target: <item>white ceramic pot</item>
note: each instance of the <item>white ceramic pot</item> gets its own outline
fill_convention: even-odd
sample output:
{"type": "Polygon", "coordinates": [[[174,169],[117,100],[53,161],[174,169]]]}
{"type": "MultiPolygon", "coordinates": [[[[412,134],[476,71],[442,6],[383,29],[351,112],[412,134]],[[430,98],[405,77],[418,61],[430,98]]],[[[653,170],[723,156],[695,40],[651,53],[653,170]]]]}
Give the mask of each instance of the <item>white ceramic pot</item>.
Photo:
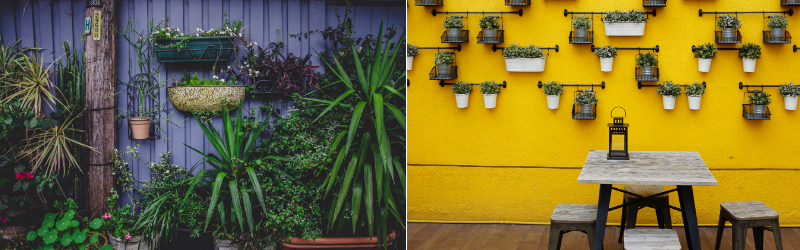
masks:
{"type": "Polygon", "coordinates": [[[747,59],[743,58],[743,66],[744,72],[748,73],[749,72],[753,72],[755,71],[756,63],[756,59],[747,59]]]}
{"type": "Polygon", "coordinates": [[[618,22],[608,23],[604,22],[605,32],[606,36],[644,36],[645,26],[646,22],[635,23],[633,22],[618,22]]]}
{"type": "Polygon", "coordinates": [[[700,72],[709,72],[712,59],[698,58],[698,67],[700,72]]]}
{"type": "Polygon", "coordinates": [[[414,57],[412,56],[407,56],[406,59],[406,69],[408,70],[412,70],[412,66],[414,57]]]}
{"type": "Polygon", "coordinates": [[[497,94],[484,94],[484,100],[485,108],[495,108],[496,106],[496,104],[497,94]]]}
{"type": "Polygon", "coordinates": [[[455,96],[458,108],[467,108],[468,106],[469,98],[469,94],[455,94],[455,96]]]}
{"type": "Polygon", "coordinates": [[[796,110],[798,101],[798,96],[785,96],[784,99],[785,105],[785,109],[788,110],[796,110]]]}
{"type": "Polygon", "coordinates": [[[612,71],[614,58],[613,57],[611,58],[600,58],[601,70],[603,72],[610,72],[612,71]]]}
{"type": "Polygon", "coordinates": [[[550,109],[558,109],[560,100],[560,95],[547,95],[546,97],[549,110],[550,109]]]}
{"type": "Polygon", "coordinates": [[[669,110],[673,110],[675,105],[676,98],[677,97],[673,96],[662,95],[663,99],[663,103],[664,109],[669,110]]]}
{"type": "MultiPolygon", "coordinates": [[[[697,96],[688,96],[689,108],[692,110],[699,110],[700,108],[701,100],[701,96],[699,95],[697,96]]],[[[673,107],[674,105],[674,100],[673,102],[673,107]]]]}
{"type": "Polygon", "coordinates": [[[109,243],[114,250],[149,250],[153,249],[147,243],[143,242],[141,236],[136,236],[127,241],[125,241],[119,238],[114,237],[107,233],[109,243]]]}
{"type": "Polygon", "coordinates": [[[508,72],[543,72],[545,65],[545,58],[505,58],[506,66],[508,72]]]}

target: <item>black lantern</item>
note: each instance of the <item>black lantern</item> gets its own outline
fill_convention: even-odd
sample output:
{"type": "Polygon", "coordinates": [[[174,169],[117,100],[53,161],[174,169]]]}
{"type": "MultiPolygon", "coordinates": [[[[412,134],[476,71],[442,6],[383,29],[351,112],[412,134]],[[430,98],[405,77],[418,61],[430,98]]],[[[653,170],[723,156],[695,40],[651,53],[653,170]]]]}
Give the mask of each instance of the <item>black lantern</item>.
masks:
{"type": "Polygon", "coordinates": [[[609,152],[607,156],[607,160],[629,160],[628,147],[628,130],[629,124],[622,122],[626,116],[626,111],[621,107],[618,106],[611,110],[611,115],[613,119],[613,123],[608,123],[609,131],[609,152]],[[621,108],[624,113],[624,117],[613,117],[613,111],[617,108],[621,108]]]}

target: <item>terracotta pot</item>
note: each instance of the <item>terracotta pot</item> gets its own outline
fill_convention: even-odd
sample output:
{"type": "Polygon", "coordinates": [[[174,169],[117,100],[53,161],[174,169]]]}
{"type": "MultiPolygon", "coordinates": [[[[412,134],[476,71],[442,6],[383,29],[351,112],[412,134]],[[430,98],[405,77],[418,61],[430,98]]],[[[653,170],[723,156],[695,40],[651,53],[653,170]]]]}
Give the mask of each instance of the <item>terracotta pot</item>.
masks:
{"type": "MultiPolygon", "coordinates": [[[[105,235],[103,233],[97,232],[98,234],[98,241],[97,245],[100,246],[104,246],[108,244],[109,242],[109,241],[105,235]]],[[[87,234],[87,240],[88,242],[88,237],[95,233],[94,231],[88,231],[87,234]]]]}
{"type": "MultiPolygon", "coordinates": [[[[281,244],[284,250],[299,249],[371,249],[378,249],[379,245],[376,237],[372,237],[372,241],[369,237],[323,237],[315,239],[304,239],[296,237],[290,237],[290,243],[283,243],[281,244]]],[[[391,245],[396,236],[396,232],[394,231],[387,236],[387,244],[391,245]]]]}
{"type": "Polygon", "coordinates": [[[136,118],[130,118],[129,121],[131,126],[133,137],[133,138],[138,140],[147,139],[149,138],[149,131],[151,120],[148,118],[144,119],[136,118]]]}

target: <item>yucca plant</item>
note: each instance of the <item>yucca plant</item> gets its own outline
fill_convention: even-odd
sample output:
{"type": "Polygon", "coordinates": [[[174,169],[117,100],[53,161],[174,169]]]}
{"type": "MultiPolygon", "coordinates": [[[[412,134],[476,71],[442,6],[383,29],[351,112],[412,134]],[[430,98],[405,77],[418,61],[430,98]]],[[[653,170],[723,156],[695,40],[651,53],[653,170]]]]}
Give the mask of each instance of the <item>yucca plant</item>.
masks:
{"type": "Polygon", "coordinates": [[[6,104],[12,100],[19,100],[26,107],[30,107],[40,117],[44,116],[44,104],[53,109],[53,105],[56,101],[56,96],[50,91],[55,87],[50,80],[52,63],[46,67],[35,52],[33,56],[25,56],[20,60],[16,62],[18,69],[15,78],[4,78],[2,84],[4,99],[1,101],[6,104]]]}
{"type": "Polygon", "coordinates": [[[20,39],[13,43],[7,44],[2,43],[2,37],[0,37],[0,79],[5,78],[15,78],[15,75],[19,68],[19,64],[26,56],[23,52],[27,50],[20,51],[18,48],[20,41],[20,39]]]}
{"type": "Polygon", "coordinates": [[[365,44],[360,54],[354,43],[350,43],[346,53],[351,54],[355,69],[346,70],[341,59],[350,57],[343,54],[335,54],[330,61],[325,61],[328,70],[336,76],[338,85],[332,83],[345,91],[337,96],[325,95],[324,99],[303,98],[327,106],[316,119],[319,119],[329,112],[334,111],[334,116],[345,120],[346,128],[338,134],[331,149],[336,153],[336,158],[324,185],[326,201],[325,207],[330,210],[325,214],[328,230],[339,232],[352,228],[352,235],[358,230],[367,233],[370,237],[378,235],[378,242],[385,246],[388,234],[393,224],[397,230],[405,227],[404,213],[402,204],[405,200],[405,180],[404,167],[400,162],[405,156],[405,115],[402,109],[406,99],[402,91],[405,87],[404,78],[406,74],[395,62],[405,38],[405,32],[400,36],[401,40],[396,43],[384,41],[384,27],[382,21],[376,43],[365,44]],[[333,186],[338,186],[338,190],[332,192],[333,186]]]}
{"type": "Polygon", "coordinates": [[[81,117],[83,112],[70,113],[59,126],[37,127],[38,121],[43,119],[32,119],[27,126],[34,129],[33,136],[26,139],[19,154],[19,158],[24,158],[29,157],[32,164],[32,171],[37,171],[43,169],[48,175],[57,173],[66,174],[68,171],[76,169],[80,172],[80,166],[74,154],[75,150],[78,146],[94,150],[93,148],[73,138],[73,134],[84,132],[73,128],[72,124],[77,117],[81,117]]]}
{"type": "Polygon", "coordinates": [[[229,221],[237,224],[243,233],[246,224],[252,234],[255,226],[253,215],[254,206],[251,201],[251,194],[256,197],[265,215],[266,208],[260,183],[254,169],[246,165],[254,148],[254,144],[268,122],[255,119],[256,124],[245,121],[242,117],[241,109],[237,109],[237,121],[232,121],[229,111],[223,111],[223,131],[218,131],[210,122],[204,121],[199,115],[195,117],[205,136],[217,151],[218,155],[205,153],[185,144],[188,147],[204,157],[206,163],[212,166],[214,170],[207,171],[201,170],[192,182],[198,183],[202,181],[203,185],[211,185],[212,193],[205,220],[204,231],[217,210],[223,228],[227,231],[229,227],[225,226],[226,211],[232,212],[236,221],[229,221]]]}

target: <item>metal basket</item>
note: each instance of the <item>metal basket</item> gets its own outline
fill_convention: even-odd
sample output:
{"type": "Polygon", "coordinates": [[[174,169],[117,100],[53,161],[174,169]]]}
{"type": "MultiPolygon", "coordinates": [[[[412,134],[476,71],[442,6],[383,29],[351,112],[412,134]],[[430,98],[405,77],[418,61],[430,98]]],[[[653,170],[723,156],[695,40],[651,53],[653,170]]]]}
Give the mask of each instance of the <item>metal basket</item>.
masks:
{"type": "Polygon", "coordinates": [[[645,82],[655,82],[659,81],[659,77],[660,75],[659,71],[658,66],[653,66],[653,74],[648,76],[646,76],[642,75],[642,70],[640,66],[637,66],[635,70],[635,77],[636,81],[645,82]]]}
{"type": "Polygon", "coordinates": [[[505,5],[518,6],[527,6],[531,5],[531,0],[505,0],[505,5]]]}
{"type": "Polygon", "coordinates": [[[443,0],[416,0],[414,1],[416,6],[443,6],[443,0]]]}
{"type": "Polygon", "coordinates": [[[589,30],[588,32],[587,30],[587,36],[586,38],[582,38],[574,37],[573,32],[575,31],[570,31],[569,38],[569,43],[574,44],[592,44],[593,42],[593,30],[589,30]]]}
{"type": "Polygon", "coordinates": [[[784,31],[784,37],[779,37],[775,39],[774,40],[772,36],[771,38],[771,31],[762,31],[763,37],[763,42],[765,43],[778,44],[787,43],[791,43],[791,37],[788,31],[784,31]]]}
{"type": "Polygon", "coordinates": [[[771,113],[770,112],[768,105],[765,105],[765,110],[764,114],[754,114],[752,111],[752,104],[742,104],[743,108],[743,117],[748,120],[770,120],[771,113]]]}
{"type": "Polygon", "coordinates": [[[780,0],[780,5],[783,6],[800,6],[800,0],[780,0]]]}
{"type": "Polygon", "coordinates": [[[595,120],[596,118],[597,109],[597,104],[593,104],[591,114],[585,113],[581,113],[581,109],[580,105],[574,104],[573,103],[572,110],[572,119],[579,120],[595,120]]]}
{"type": "Polygon", "coordinates": [[[503,43],[504,41],[504,30],[496,30],[496,35],[495,39],[492,39],[486,40],[486,38],[492,38],[490,37],[484,37],[483,32],[484,31],[479,31],[477,38],[477,43],[480,44],[490,44],[503,43]]]}
{"type": "Polygon", "coordinates": [[[450,40],[448,36],[447,35],[447,31],[444,31],[441,37],[441,43],[465,43],[469,42],[469,30],[461,30],[461,35],[459,39],[455,40],[450,40]]]}
{"type": "Polygon", "coordinates": [[[736,32],[736,36],[733,38],[726,38],[722,36],[722,31],[715,31],[715,42],[721,44],[730,44],[741,43],[742,41],[742,36],[739,30],[737,28],[736,32]]]}
{"type": "Polygon", "coordinates": [[[666,7],[666,4],[667,0],[643,0],[643,7],[666,7]]]}
{"type": "Polygon", "coordinates": [[[434,66],[431,71],[429,75],[430,75],[430,80],[450,80],[458,78],[457,73],[457,67],[459,66],[452,66],[451,72],[446,76],[439,76],[439,72],[437,70],[438,66],[434,66]]]}

